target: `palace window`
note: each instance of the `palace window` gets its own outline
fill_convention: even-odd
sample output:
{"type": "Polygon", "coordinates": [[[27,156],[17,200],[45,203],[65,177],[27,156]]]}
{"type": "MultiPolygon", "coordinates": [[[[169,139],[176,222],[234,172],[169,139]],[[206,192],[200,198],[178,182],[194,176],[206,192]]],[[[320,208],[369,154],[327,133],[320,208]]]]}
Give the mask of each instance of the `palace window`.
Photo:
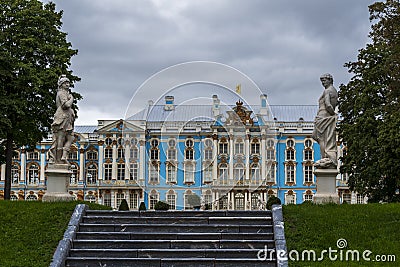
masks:
{"type": "Polygon", "coordinates": [[[186,163],[185,166],[185,173],[184,175],[185,183],[194,183],[194,165],[190,163],[186,163]]]}
{"type": "Polygon", "coordinates": [[[112,159],[112,153],[113,155],[112,151],[112,148],[106,148],[104,151],[105,159],[112,159]]]}
{"type": "Polygon", "coordinates": [[[209,209],[211,209],[212,201],[212,195],[210,190],[207,190],[207,191],[203,196],[204,203],[205,205],[209,205],[209,209]]]}
{"type": "Polygon", "coordinates": [[[124,180],[125,178],[125,163],[121,162],[117,164],[117,180],[124,180]]]}
{"type": "Polygon", "coordinates": [[[78,160],[78,155],[77,151],[70,151],[68,154],[68,160],[78,160]]]}
{"type": "Polygon", "coordinates": [[[187,139],[185,143],[186,147],[185,154],[185,159],[188,160],[193,160],[194,158],[194,147],[193,149],[194,143],[192,139],[187,139]]]}
{"type": "Polygon", "coordinates": [[[356,203],[359,204],[364,204],[364,196],[360,194],[357,194],[356,197],[356,203]]]}
{"type": "Polygon", "coordinates": [[[130,175],[130,180],[137,180],[138,178],[138,163],[132,163],[128,166],[130,167],[129,171],[130,175]]]}
{"type": "Polygon", "coordinates": [[[131,146],[137,146],[138,142],[136,138],[132,138],[131,141],[131,146]]]}
{"type": "Polygon", "coordinates": [[[117,158],[122,159],[126,158],[125,157],[125,149],[121,147],[117,149],[117,158]]]}
{"type": "Polygon", "coordinates": [[[218,171],[218,176],[220,180],[221,185],[222,184],[226,184],[228,179],[228,167],[226,163],[221,163],[223,164],[220,164],[218,171]]]}
{"type": "Polygon", "coordinates": [[[207,147],[204,151],[204,159],[207,160],[212,160],[213,158],[213,153],[212,149],[208,148],[207,147]]]}
{"type": "Polygon", "coordinates": [[[136,193],[130,193],[129,196],[129,205],[130,209],[138,209],[139,197],[140,196],[136,193]]]}
{"type": "Polygon", "coordinates": [[[227,195],[222,195],[224,196],[220,197],[219,202],[219,210],[226,210],[228,207],[228,199],[227,195]]]}
{"type": "Polygon", "coordinates": [[[294,183],[295,181],[295,165],[291,163],[287,164],[286,164],[285,168],[286,176],[286,183],[294,183]]]}
{"type": "Polygon", "coordinates": [[[159,181],[159,166],[158,164],[154,164],[150,163],[149,170],[149,182],[152,183],[158,183],[159,181]]]}
{"type": "Polygon", "coordinates": [[[234,170],[234,179],[237,181],[241,181],[239,182],[243,183],[244,175],[244,165],[241,163],[237,164],[236,163],[234,170]]]}
{"type": "Polygon", "coordinates": [[[11,168],[11,172],[12,182],[14,184],[18,184],[19,182],[20,173],[19,166],[17,164],[13,164],[11,168]]]}
{"type": "Polygon", "coordinates": [[[309,139],[306,139],[304,145],[305,143],[304,156],[304,161],[313,161],[313,151],[312,146],[313,142],[309,139]]]}
{"type": "Polygon", "coordinates": [[[225,138],[224,138],[220,140],[219,145],[219,154],[228,154],[228,143],[225,138]]]}
{"type": "Polygon", "coordinates": [[[138,159],[138,149],[135,147],[131,147],[130,150],[130,159],[138,159]]]}
{"type": "Polygon", "coordinates": [[[285,204],[289,205],[290,204],[296,204],[296,196],[293,191],[289,191],[286,195],[285,193],[285,204]]]}
{"type": "Polygon", "coordinates": [[[171,210],[175,210],[176,208],[176,194],[175,196],[174,191],[169,191],[166,196],[166,200],[169,206],[170,211],[171,210]]]}
{"type": "Polygon", "coordinates": [[[70,170],[72,171],[70,178],[70,184],[72,185],[76,185],[78,180],[78,168],[76,164],[71,164],[70,170]]]}
{"type": "Polygon", "coordinates": [[[310,164],[306,164],[304,167],[304,182],[307,183],[313,183],[313,166],[310,164]]]}
{"type": "Polygon", "coordinates": [[[125,142],[123,138],[119,138],[117,141],[118,146],[123,146],[125,142]]]}
{"type": "Polygon", "coordinates": [[[170,183],[174,183],[178,182],[176,181],[177,175],[177,169],[175,165],[171,164],[167,164],[167,182],[170,183]]]}
{"type": "Polygon", "coordinates": [[[235,154],[244,154],[244,144],[242,139],[238,139],[235,144],[235,154]]]}
{"type": "Polygon", "coordinates": [[[86,156],[88,160],[97,160],[98,156],[97,155],[97,151],[92,150],[88,150],[90,151],[87,151],[86,156]]]}
{"type": "Polygon", "coordinates": [[[111,138],[107,138],[105,139],[105,143],[107,146],[111,146],[112,144],[112,139],[111,138]]]}
{"type": "Polygon", "coordinates": [[[271,183],[275,183],[276,165],[274,164],[268,164],[267,167],[267,182],[271,183]]]}
{"type": "Polygon", "coordinates": [[[234,200],[235,206],[235,210],[244,210],[245,208],[245,198],[243,194],[241,193],[237,193],[236,195],[235,193],[234,200]]]}
{"type": "Polygon", "coordinates": [[[260,154],[260,144],[257,138],[255,138],[252,140],[251,147],[251,154],[260,154]]]}
{"type": "Polygon", "coordinates": [[[251,174],[251,179],[254,181],[259,181],[261,177],[261,172],[259,164],[253,163],[251,166],[251,171],[250,176],[251,174]]]}
{"type": "Polygon", "coordinates": [[[20,156],[19,151],[15,150],[14,150],[12,155],[12,159],[15,160],[19,160],[20,158],[20,156]]]}
{"type": "Polygon", "coordinates": [[[295,159],[294,141],[291,139],[289,139],[286,144],[287,144],[286,151],[286,161],[294,161],[295,159]]]}
{"type": "Polygon", "coordinates": [[[37,201],[38,199],[36,195],[31,194],[27,196],[25,200],[28,201],[37,201]]]}
{"type": "Polygon", "coordinates": [[[29,166],[28,171],[28,184],[33,185],[37,185],[39,182],[39,167],[35,164],[33,164],[29,166]]]}
{"type": "Polygon", "coordinates": [[[311,201],[312,203],[313,199],[313,195],[311,191],[312,190],[307,190],[307,191],[304,195],[304,201],[311,201]]]}
{"type": "Polygon", "coordinates": [[[111,180],[112,178],[112,164],[110,163],[105,163],[104,166],[104,180],[111,180]]]}
{"type": "Polygon", "coordinates": [[[213,180],[212,176],[213,166],[211,165],[207,165],[204,170],[203,175],[204,183],[212,182],[213,180]]]}
{"type": "Polygon", "coordinates": [[[125,199],[125,194],[123,193],[116,193],[116,208],[120,208],[119,207],[123,199],[125,199]]]}
{"type": "Polygon", "coordinates": [[[39,152],[35,151],[31,151],[33,152],[28,152],[27,159],[30,160],[39,160],[39,152]]]}
{"type": "Polygon", "coordinates": [[[351,193],[343,193],[342,196],[342,203],[345,203],[350,204],[351,202],[351,193]]]}
{"type": "Polygon", "coordinates": [[[153,210],[156,204],[159,200],[159,194],[155,191],[154,190],[150,193],[149,198],[149,209],[152,210],[153,210]]]}
{"type": "Polygon", "coordinates": [[[95,203],[96,202],[96,198],[95,195],[91,194],[90,195],[86,195],[85,200],[91,203],[95,203]]]}
{"type": "Polygon", "coordinates": [[[260,196],[258,193],[252,193],[251,198],[251,209],[255,210],[258,209],[259,202],[260,196]]]}
{"type": "Polygon", "coordinates": [[[169,148],[167,154],[168,152],[167,156],[168,160],[172,160],[172,161],[176,160],[176,149],[174,148],[169,148]]]}
{"type": "Polygon", "coordinates": [[[98,174],[97,166],[95,164],[91,163],[87,166],[87,172],[86,176],[87,178],[86,183],[89,184],[96,184],[97,178],[97,172],[98,174]]]}
{"type": "Polygon", "coordinates": [[[107,206],[111,207],[111,194],[109,193],[105,193],[103,196],[103,202],[105,206],[107,206]]]}
{"type": "Polygon", "coordinates": [[[18,201],[18,197],[14,194],[11,194],[10,197],[10,201],[18,201]]]}
{"type": "Polygon", "coordinates": [[[158,160],[159,158],[159,151],[158,147],[159,143],[157,139],[152,139],[150,143],[151,143],[150,155],[150,159],[153,160],[158,160]]]}

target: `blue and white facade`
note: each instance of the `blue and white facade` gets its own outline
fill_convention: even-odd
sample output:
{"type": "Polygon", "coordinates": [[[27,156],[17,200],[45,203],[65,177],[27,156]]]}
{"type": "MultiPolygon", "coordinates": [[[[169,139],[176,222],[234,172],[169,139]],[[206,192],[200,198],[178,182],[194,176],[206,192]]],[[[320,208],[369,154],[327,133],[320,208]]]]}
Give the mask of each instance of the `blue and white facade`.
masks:
{"type": "MultiPolygon", "coordinates": [[[[218,96],[214,95],[209,105],[174,105],[174,96],[166,96],[164,103],[155,105],[150,101],[147,108],[125,120],[99,120],[96,126],[75,126],[76,139],[69,155],[72,173],[69,183],[69,192],[78,199],[96,202],[117,208],[123,199],[127,199],[129,205],[132,210],[138,209],[140,203],[145,202],[147,209],[153,209],[156,202],[160,200],[168,202],[172,209],[186,209],[193,208],[189,196],[195,194],[201,198],[202,205],[214,210],[227,209],[245,210],[258,209],[272,195],[279,197],[284,204],[299,204],[307,200],[312,200],[316,190],[312,164],[320,158],[319,145],[312,140],[313,122],[318,106],[267,106],[266,95],[260,95],[260,105],[248,106],[239,101],[231,106],[221,106],[218,96]]],[[[46,191],[46,170],[48,162],[48,150],[51,144],[51,139],[40,142],[34,150],[20,149],[14,154],[12,170],[12,199],[39,200],[46,191]]],[[[346,185],[345,177],[338,177],[338,193],[342,200],[352,203],[363,203],[363,198],[349,191],[346,185]]],[[[5,165],[1,165],[0,198],[3,192],[5,173],[5,165]]],[[[338,145],[339,154],[343,152],[338,145]]]]}

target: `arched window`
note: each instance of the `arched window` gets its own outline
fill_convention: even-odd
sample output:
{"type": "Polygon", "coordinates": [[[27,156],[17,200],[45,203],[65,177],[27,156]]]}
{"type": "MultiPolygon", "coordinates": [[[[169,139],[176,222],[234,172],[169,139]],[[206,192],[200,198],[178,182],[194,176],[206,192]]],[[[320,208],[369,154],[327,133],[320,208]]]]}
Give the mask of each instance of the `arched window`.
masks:
{"type": "Polygon", "coordinates": [[[159,194],[156,192],[158,191],[152,190],[150,194],[149,195],[149,209],[152,210],[154,209],[155,205],[159,200],[159,194]]]}
{"type": "Polygon", "coordinates": [[[27,196],[25,200],[28,201],[37,201],[38,199],[36,195],[31,194],[27,196]]]}
{"type": "Polygon", "coordinates": [[[39,169],[38,165],[34,164],[31,164],[28,169],[28,184],[33,185],[37,185],[39,182],[39,169]]]}
{"type": "Polygon", "coordinates": [[[228,199],[227,195],[222,195],[224,196],[220,197],[219,202],[219,210],[226,210],[228,207],[228,199]]]}
{"type": "Polygon", "coordinates": [[[112,144],[113,143],[111,138],[107,138],[105,139],[105,143],[107,146],[111,146],[112,144]]]}
{"type": "Polygon", "coordinates": [[[14,184],[18,184],[19,182],[20,173],[20,169],[18,164],[14,163],[11,168],[12,183],[14,184]]]}
{"type": "Polygon", "coordinates": [[[313,199],[313,194],[311,190],[307,190],[304,195],[304,201],[311,201],[312,203],[313,199]]]}
{"type": "Polygon", "coordinates": [[[91,203],[96,203],[96,199],[95,195],[91,194],[87,195],[86,194],[85,200],[91,203]]]}
{"type": "Polygon", "coordinates": [[[204,160],[212,160],[213,158],[213,141],[210,139],[205,139],[204,142],[204,160]]]}
{"type": "Polygon", "coordinates": [[[14,194],[11,194],[10,197],[10,201],[18,201],[18,196],[14,194]]]}
{"type": "Polygon", "coordinates": [[[86,183],[89,184],[96,184],[97,178],[98,169],[97,171],[97,165],[93,163],[89,163],[87,166],[86,179],[86,183]]]}
{"type": "Polygon", "coordinates": [[[176,195],[174,191],[173,190],[169,190],[166,195],[166,202],[168,203],[170,211],[171,210],[175,210],[176,208],[176,195]]]}
{"type": "Polygon", "coordinates": [[[260,198],[260,194],[256,193],[252,193],[251,198],[251,209],[255,210],[258,209],[259,202],[260,198]]]}
{"type": "Polygon", "coordinates": [[[188,160],[193,160],[194,158],[194,141],[191,139],[187,139],[185,143],[186,147],[185,152],[185,159],[188,160]]]}
{"type": "Polygon", "coordinates": [[[158,160],[159,158],[159,151],[158,147],[159,143],[157,139],[152,139],[150,143],[151,144],[150,153],[150,159],[153,160],[158,160]]]}
{"type": "Polygon", "coordinates": [[[296,194],[291,190],[289,190],[288,193],[285,194],[285,204],[296,204],[296,194]]]}
{"type": "Polygon", "coordinates": [[[78,181],[79,174],[77,165],[75,164],[71,164],[70,169],[72,172],[70,178],[70,185],[76,185],[78,181]]]}
{"type": "Polygon", "coordinates": [[[295,148],[294,150],[295,145],[294,140],[290,139],[289,139],[286,144],[287,144],[286,149],[286,161],[294,161],[295,159],[295,148]]]}
{"type": "Polygon", "coordinates": [[[313,161],[313,150],[312,146],[313,142],[309,139],[306,139],[304,143],[305,144],[304,155],[304,161],[313,161]]]}

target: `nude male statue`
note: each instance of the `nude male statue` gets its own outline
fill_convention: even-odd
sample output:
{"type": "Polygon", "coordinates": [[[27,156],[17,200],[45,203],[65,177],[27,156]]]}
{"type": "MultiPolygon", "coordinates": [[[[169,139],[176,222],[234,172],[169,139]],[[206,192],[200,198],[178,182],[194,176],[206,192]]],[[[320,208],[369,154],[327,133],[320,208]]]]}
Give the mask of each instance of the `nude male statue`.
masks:
{"type": "Polygon", "coordinates": [[[324,91],[319,99],[319,109],[314,122],[314,130],[312,136],[320,145],[321,157],[314,165],[317,168],[337,168],[337,160],[336,128],[337,116],[335,111],[338,101],[338,95],[337,91],[333,85],[333,78],[331,74],[323,74],[320,78],[322,84],[324,88],[324,91]]]}

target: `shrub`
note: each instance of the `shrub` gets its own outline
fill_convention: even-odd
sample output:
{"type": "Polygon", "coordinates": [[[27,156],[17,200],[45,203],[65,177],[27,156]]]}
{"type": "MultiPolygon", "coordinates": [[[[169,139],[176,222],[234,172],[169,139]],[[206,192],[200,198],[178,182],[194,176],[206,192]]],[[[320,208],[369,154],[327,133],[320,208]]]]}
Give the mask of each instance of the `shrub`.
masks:
{"type": "Polygon", "coordinates": [[[192,207],[196,209],[199,209],[201,205],[201,200],[199,196],[195,194],[192,194],[188,195],[188,204],[192,207]]]}
{"type": "Polygon", "coordinates": [[[127,202],[126,199],[123,199],[120,204],[119,209],[119,211],[129,211],[129,207],[127,202]]]}
{"type": "Polygon", "coordinates": [[[268,199],[266,206],[267,209],[270,210],[272,209],[272,205],[277,204],[281,205],[279,204],[281,204],[281,200],[278,197],[274,196],[270,196],[268,199]]]}
{"type": "Polygon", "coordinates": [[[168,210],[169,208],[169,204],[165,202],[161,201],[158,201],[155,205],[154,209],[157,210],[168,210]]]}
{"type": "Polygon", "coordinates": [[[141,202],[139,207],[139,211],[146,211],[146,206],[144,202],[141,202]]]}

